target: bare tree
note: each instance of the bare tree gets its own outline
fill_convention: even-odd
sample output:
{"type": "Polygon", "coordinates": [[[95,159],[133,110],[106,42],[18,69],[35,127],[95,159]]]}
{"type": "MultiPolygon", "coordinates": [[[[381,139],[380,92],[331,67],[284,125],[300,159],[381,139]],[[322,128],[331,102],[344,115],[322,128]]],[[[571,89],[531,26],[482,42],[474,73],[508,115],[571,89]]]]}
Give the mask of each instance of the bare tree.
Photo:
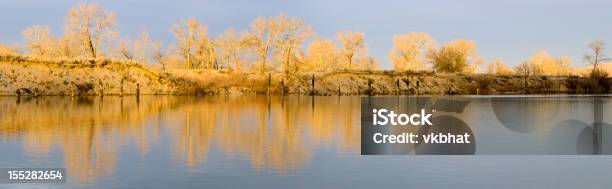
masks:
{"type": "MultiPolygon", "coordinates": [[[[306,25],[302,19],[294,18],[289,18],[286,16],[282,15],[276,18],[276,22],[282,26],[279,39],[277,42],[283,57],[283,70],[287,73],[289,72],[293,58],[296,53],[300,53],[300,48],[305,41],[313,35],[313,30],[311,26],[306,25]]],[[[298,66],[293,64],[293,68],[297,70],[298,66]]]]}
{"type": "Polygon", "coordinates": [[[360,32],[344,31],[343,32],[339,32],[336,37],[338,41],[340,41],[343,47],[342,53],[344,57],[346,60],[348,67],[348,69],[351,69],[352,64],[356,54],[366,49],[366,46],[364,42],[364,34],[360,32]]]}
{"type": "Polygon", "coordinates": [[[86,56],[94,58],[98,57],[101,44],[116,34],[113,30],[116,20],[115,14],[107,11],[101,7],[95,4],[84,3],[76,7],[71,8],[65,20],[65,31],[67,35],[69,35],[72,40],[76,40],[81,47],[86,56]]]}
{"type": "Polygon", "coordinates": [[[267,18],[257,17],[251,24],[251,32],[245,35],[245,43],[256,51],[258,55],[261,66],[260,70],[263,74],[267,69],[267,60],[270,53],[271,53],[275,46],[274,42],[277,40],[279,29],[272,18],[267,18]]]}
{"type": "Polygon", "coordinates": [[[225,30],[225,31],[215,39],[215,46],[219,49],[219,53],[222,61],[225,66],[229,68],[233,68],[235,71],[239,72],[243,71],[243,62],[241,58],[241,51],[246,47],[242,42],[241,36],[234,31],[233,29],[225,30]]]}
{"type": "Polygon", "coordinates": [[[141,32],[138,36],[134,42],[133,47],[133,55],[135,60],[142,64],[149,64],[153,48],[149,35],[147,32],[141,32]]]}
{"type": "Polygon", "coordinates": [[[528,86],[528,78],[531,76],[536,74],[536,68],[531,63],[527,62],[523,62],[515,67],[515,73],[519,74],[519,75],[523,76],[524,84],[524,88],[525,92],[527,92],[528,86]]]}
{"type": "Polygon", "coordinates": [[[53,53],[54,51],[53,55],[60,57],[70,57],[68,58],[76,57],[81,55],[82,51],[78,42],[67,35],[66,35],[59,39],[56,39],[55,44],[56,44],[53,53]]]}
{"type": "Polygon", "coordinates": [[[117,47],[113,51],[114,56],[112,57],[116,58],[129,60],[133,60],[135,58],[134,57],[131,45],[133,43],[128,39],[119,39],[119,43],[117,47]]]}
{"type": "Polygon", "coordinates": [[[605,41],[597,40],[592,42],[587,46],[592,50],[591,54],[588,54],[584,55],[584,60],[593,65],[593,68],[592,73],[594,73],[597,71],[597,67],[600,63],[605,62],[611,60],[602,52],[606,49],[606,45],[605,41]]]}
{"type": "Polygon", "coordinates": [[[72,57],[76,56],[80,52],[78,43],[74,38],[69,35],[64,36],[60,38],[56,38],[50,34],[50,28],[47,26],[32,26],[23,31],[22,34],[25,40],[27,50],[30,56],[43,57],[72,57]]]}
{"type": "Polygon", "coordinates": [[[280,52],[285,59],[284,64],[286,67],[290,62],[290,56],[292,56],[295,48],[301,46],[304,40],[310,36],[312,32],[309,26],[305,25],[302,20],[295,18],[290,18],[285,15],[281,15],[276,17],[270,17],[266,18],[260,17],[254,20],[251,24],[251,31],[245,35],[244,43],[254,50],[257,54],[260,66],[260,70],[262,73],[268,70],[269,60],[273,52],[280,52]]]}
{"type": "Polygon", "coordinates": [[[152,59],[161,65],[162,69],[162,72],[166,73],[165,72],[167,68],[166,62],[165,62],[164,58],[165,56],[162,48],[162,44],[161,41],[156,41],[152,43],[152,59]]]}
{"type": "Polygon", "coordinates": [[[207,33],[207,26],[201,23],[194,18],[190,18],[185,22],[180,22],[172,26],[170,30],[174,35],[178,42],[178,46],[179,54],[185,58],[188,68],[191,69],[198,67],[203,63],[205,64],[206,68],[212,68],[214,63],[216,65],[216,57],[213,46],[212,41],[208,38],[207,33]]]}
{"type": "Polygon", "coordinates": [[[32,26],[22,32],[23,37],[25,38],[26,44],[28,50],[30,55],[35,56],[48,56],[51,52],[53,48],[52,45],[52,40],[50,34],[50,30],[48,26],[32,26]]]}
{"type": "Polygon", "coordinates": [[[535,68],[534,69],[533,65],[528,62],[523,62],[515,67],[515,71],[516,73],[525,77],[526,77],[537,74],[536,73],[535,68]]]}
{"type": "Polygon", "coordinates": [[[200,24],[195,18],[187,19],[187,22],[181,22],[172,26],[170,30],[175,36],[178,42],[179,53],[186,59],[187,67],[189,69],[193,69],[194,66],[192,60],[192,54],[194,44],[197,39],[195,38],[200,38],[200,35],[203,35],[205,29],[206,31],[206,26],[200,24]]]}
{"type": "Polygon", "coordinates": [[[217,62],[217,57],[215,49],[215,45],[213,40],[208,38],[209,37],[203,37],[199,39],[198,38],[196,45],[196,49],[195,56],[199,65],[205,64],[204,65],[205,69],[218,69],[219,67],[218,63],[217,62]]]}

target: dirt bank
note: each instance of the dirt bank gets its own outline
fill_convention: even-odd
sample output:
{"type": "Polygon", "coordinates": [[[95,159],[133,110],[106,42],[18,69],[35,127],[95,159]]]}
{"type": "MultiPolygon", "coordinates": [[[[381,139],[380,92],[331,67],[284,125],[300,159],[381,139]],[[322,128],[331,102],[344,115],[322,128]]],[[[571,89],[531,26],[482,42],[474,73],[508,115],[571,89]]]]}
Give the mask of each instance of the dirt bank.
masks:
{"type": "Polygon", "coordinates": [[[480,74],[467,75],[461,74],[437,74],[429,72],[407,73],[388,71],[344,71],[324,73],[232,73],[220,71],[200,70],[168,70],[164,71],[154,70],[133,62],[119,62],[107,60],[65,60],[43,61],[21,57],[6,57],[0,57],[0,95],[123,95],[146,94],[201,94],[224,95],[265,94],[363,95],[404,95],[427,94],[436,95],[459,94],[537,94],[564,93],[573,94],[594,92],[596,87],[603,88],[596,92],[610,93],[610,78],[596,81],[589,78],[533,76],[525,77],[514,75],[505,76],[480,74]]]}

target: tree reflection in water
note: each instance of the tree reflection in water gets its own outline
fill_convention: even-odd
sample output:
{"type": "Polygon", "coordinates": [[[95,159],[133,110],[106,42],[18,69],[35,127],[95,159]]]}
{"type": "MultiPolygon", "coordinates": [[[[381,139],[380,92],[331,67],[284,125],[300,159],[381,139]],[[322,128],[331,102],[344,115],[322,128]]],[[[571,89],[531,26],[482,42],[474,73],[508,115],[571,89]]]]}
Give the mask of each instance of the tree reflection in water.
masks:
{"type": "Polygon", "coordinates": [[[359,153],[360,139],[359,123],[360,97],[261,96],[219,97],[168,96],[112,97],[59,97],[25,98],[6,97],[0,98],[0,139],[12,141],[22,138],[24,152],[33,156],[48,156],[55,148],[63,152],[64,165],[71,176],[77,176],[79,181],[90,182],[101,176],[114,175],[121,149],[134,148],[143,156],[147,156],[154,145],[158,145],[162,136],[171,138],[172,150],[167,153],[173,160],[192,168],[200,164],[205,164],[212,148],[218,149],[226,158],[235,157],[250,162],[252,168],[259,170],[271,170],[280,174],[284,174],[291,170],[307,166],[314,151],[325,146],[335,146],[339,153],[359,153]]]}

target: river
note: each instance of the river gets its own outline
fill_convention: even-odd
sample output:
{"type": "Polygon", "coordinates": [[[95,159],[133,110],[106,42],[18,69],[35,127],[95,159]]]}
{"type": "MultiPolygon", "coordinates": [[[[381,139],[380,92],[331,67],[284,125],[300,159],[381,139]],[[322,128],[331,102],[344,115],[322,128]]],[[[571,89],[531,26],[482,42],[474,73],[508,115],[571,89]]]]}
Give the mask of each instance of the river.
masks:
{"type": "Polygon", "coordinates": [[[51,167],[66,168],[68,175],[66,184],[0,184],[0,188],[42,187],[49,188],[265,188],[365,188],[381,187],[402,188],[450,188],[612,188],[612,159],[612,139],[606,138],[608,130],[597,130],[596,122],[603,127],[612,123],[612,101],[610,96],[464,96],[459,98],[470,100],[463,113],[455,116],[467,124],[476,137],[475,153],[488,155],[360,155],[360,132],[361,98],[356,96],[168,96],[106,96],[102,97],[42,97],[34,98],[0,97],[0,167],[51,167]],[[526,105],[517,103],[516,98],[540,100],[526,105]],[[557,155],[541,154],[542,149],[557,155]],[[501,143],[507,151],[497,150],[501,143]],[[597,155],[575,155],[571,154],[601,154],[597,155]]]}

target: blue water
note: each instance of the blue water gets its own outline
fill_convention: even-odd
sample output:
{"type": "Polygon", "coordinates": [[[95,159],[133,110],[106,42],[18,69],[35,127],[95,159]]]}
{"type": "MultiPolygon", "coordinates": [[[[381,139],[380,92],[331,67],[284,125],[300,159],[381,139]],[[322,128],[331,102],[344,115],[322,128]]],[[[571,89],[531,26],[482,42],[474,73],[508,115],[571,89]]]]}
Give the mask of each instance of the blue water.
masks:
{"type": "MultiPolygon", "coordinates": [[[[418,155],[360,156],[360,97],[258,96],[233,97],[143,96],[137,97],[49,97],[26,99],[11,97],[0,97],[0,167],[62,167],[68,170],[67,184],[46,185],[36,184],[0,184],[0,188],[257,188],[450,188],[612,188],[612,158],[608,155],[471,155],[449,156],[418,155]]],[[[600,97],[602,105],[596,106],[591,96],[569,97],[538,97],[557,100],[555,104],[543,106],[534,110],[538,116],[533,128],[504,122],[504,116],[495,115],[508,110],[493,110],[513,106],[506,103],[493,105],[493,99],[506,97],[498,96],[485,98],[472,96],[464,114],[456,116],[472,127],[473,132],[489,141],[477,143],[476,150],[494,152],[496,144],[508,149],[529,147],[536,150],[551,149],[545,144],[557,143],[557,133],[564,134],[568,148],[556,149],[565,154],[581,153],[575,149],[581,139],[580,129],[569,129],[563,120],[577,120],[586,129],[593,121],[593,112],[602,111],[604,122],[610,123],[612,103],[608,97],[600,97]],[[539,119],[548,115],[552,118],[539,119]]],[[[602,138],[597,142],[588,143],[599,148],[597,154],[607,154],[608,138],[602,138]]],[[[524,113],[522,119],[534,119],[524,113]]]]}

